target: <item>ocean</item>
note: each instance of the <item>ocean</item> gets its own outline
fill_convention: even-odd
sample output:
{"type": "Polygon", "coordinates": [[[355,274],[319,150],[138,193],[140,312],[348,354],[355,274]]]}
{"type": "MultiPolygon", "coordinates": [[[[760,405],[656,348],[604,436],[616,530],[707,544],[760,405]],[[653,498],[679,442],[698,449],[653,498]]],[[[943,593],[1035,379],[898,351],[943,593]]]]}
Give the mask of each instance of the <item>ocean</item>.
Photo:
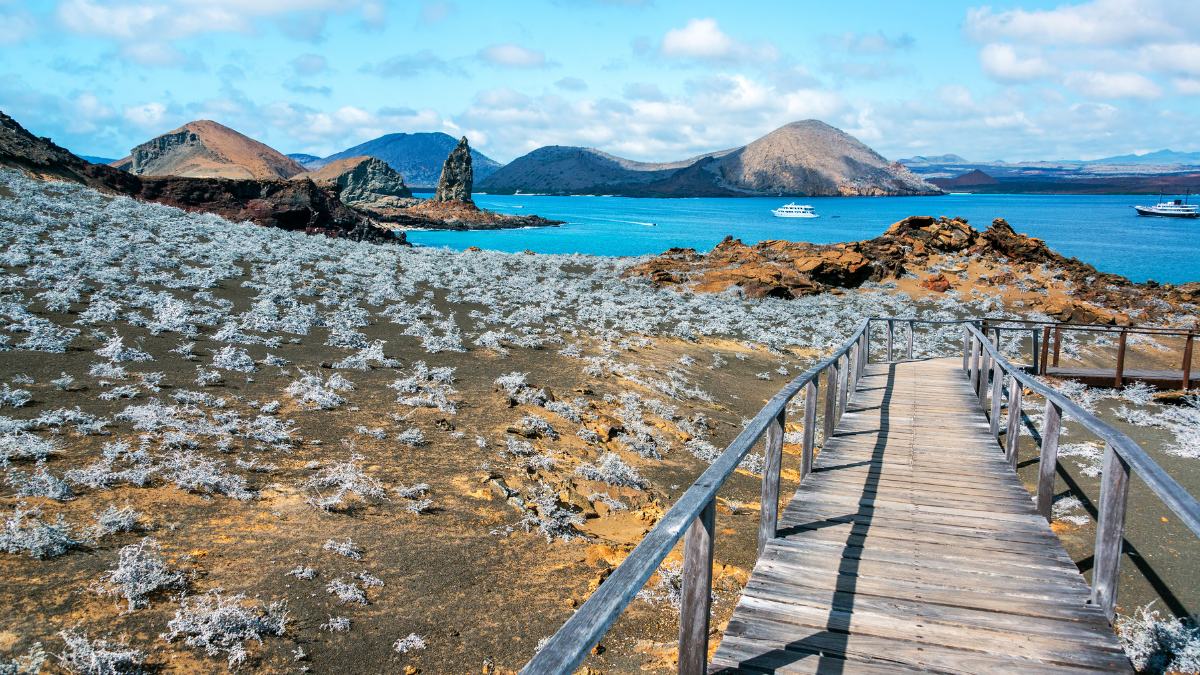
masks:
{"type": "Polygon", "coordinates": [[[475,195],[475,200],[480,207],[510,214],[534,214],[567,222],[561,227],[469,232],[411,231],[408,240],[418,245],[462,250],[470,246],[511,252],[574,253],[610,256],[635,256],[660,253],[671,247],[689,247],[706,252],[729,234],[749,244],[771,238],[826,243],[867,239],[881,234],[890,224],[910,215],[960,216],[980,230],[985,229],[995,217],[1006,218],[1016,231],[1043,239],[1053,250],[1139,282],[1149,280],[1175,284],[1200,280],[1200,220],[1137,217],[1131,206],[1155,201],[1152,195],[952,195],[933,197],[827,198],[713,198],[667,199],[584,196],[475,195]],[[813,205],[819,219],[781,219],[773,217],[770,210],[789,201],[813,205]]]}

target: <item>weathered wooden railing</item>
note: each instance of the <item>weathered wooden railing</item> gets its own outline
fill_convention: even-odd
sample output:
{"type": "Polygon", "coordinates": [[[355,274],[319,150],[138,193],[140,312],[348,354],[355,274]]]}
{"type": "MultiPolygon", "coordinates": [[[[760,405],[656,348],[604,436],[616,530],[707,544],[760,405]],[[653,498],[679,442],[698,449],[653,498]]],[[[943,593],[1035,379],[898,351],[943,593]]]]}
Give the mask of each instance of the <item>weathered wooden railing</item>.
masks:
{"type": "MultiPolygon", "coordinates": [[[[973,320],[984,334],[992,336],[997,344],[1002,333],[1028,333],[1030,338],[1032,371],[1044,375],[1050,367],[1057,368],[1060,364],[1064,333],[1075,332],[1116,336],[1117,344],[1112,386],[1121,387],[1126,379],[1128,338],[1137,334],[1163,338],[1180,338],[1183,342],[1179,382],[1182,389],[1191,388],[1196,337],[1200,337],[1200,328],[1186,329],[1151,326],[1117,326],[1102,324],[1087,324],[1000,317],[985,317],[973,320]]],[[[877,320],[886,323],[886,347],[888,361],[892,359],[896,329],[902,327],[901,335],[906,338],[908,359],[913,358],[913,323],[925,324],[934,323],[959,323],[953,320],[935,322],[927,320],[883,318],[877,320]]]]}
{"type": "Polygon", "coordinates": [[[1125,380],[1129,336],[1143,335],[1165,338],[1180,338],[1183,344],[1179,382],[1182,389],[1190,389],[1192,380],[1194,345],[1199,332],[1195,329],[1185,329],[1150,326],[1119,326],[1095,324],[1083,324],[1021,319],[986,318],[981,320],[983,332],[1016,331],[1030,330],[1032,334],[1034,372],[1045,375],[1050,367],[1059,367],[1064,333],[1075,332],[1116,336],[1117,346],[1113,376],[1113,386],[1120,388],[1125,380]]]}
{"type": "Polygon", "coordinates": [[[864,320],[837,350],[780,390],[690,487],[599,588],[545,644],[521,672],[530,675],[569,673],[578,667],[678,543],[684,538],[678,672],[701,673],[706,669],[717,492],[761,437],[765,439],[758,552],[776,535],[785,415],[789,402],[803,389],[805,403],[800,476],[802,480],[811,472],[815,442],[817,409],[821,375],[826,374],[822,439],[829,439],[870,359],[871,325],[885,324],[886,361],[895,360],[895,326],[906,325],[905,356],[913,358],[916,325],[963,325],[963,368],[984,409],[990,413],[990,432],[999,442],[1001,408],[1008,406],[1003,450],[1012,469],[1017,469],[1023,389],[1028,388],[1046,399],[1036,498],[1038,512],[1049,520],[1054,495],[1058,440],[1064,412],[1106,443],[1094,559],[1091,603],[1099,605],[1111,620],[1114,612],[1130,473],[1134,470],[1152,491],[1195,535],[1200,536],[1200,504],[1130,438],[1041,382],[1023,365],[1011,363],[997,348],[999,334],[991,329],[992,338],[982,331],[983,319],[931,320],[885,317],[864,320]]]}
{"type": "Polygon", "coordinates": [[[1027,388],[1045,399],[1044,420],[1040,432],[1039,469],[1035,499],[1038,512],[1049,521],[1054,497],[1062,414],[1066,414],[1106,444],[1102,467],[1100,500],[1093,561],[1091,602],[1100,606],[1111,621],[1114,614],[1120,561],[1124,542],[1125,516],[1131,470],[1135,471],[1155,496],[1194,534],[1200,538],[1200,503],[1164,470],[1133,440],[1036,378],[1022,366],[1010,363],[997,348],[995,333],[989,338],[975,321],[964,321],[964,369],[985,410],[989,409],[992,434],[999,439],[999,426],[1002,397],[1007,396],[1007,421],[1003,448],[1009,463],[1015,470],[1018,460],[1023,390],[1027,388]]]}
{"type": "Polygon", "coordinates": [[[854,389],[862,375],[868,349],[866,330],[869,323],[865,319],[836,351],[782,388],[689,488],[593,594],[545,644],[521,672],[530,675],[569,673],[576,669],[655,572],[680,539],[684,539],[679,640],[679,673],[702,673],[706,669],[707,659],[717,492],[759,440],[765,436],[758,549],[760,554],[767,541],[776,536],[782,451],[787,404],[804,389],[804,418],[800,477],[808,475],[813,463],[818,397],[821,375],[826,374],[823,421],[823,439],[832,435],[837,420],[845,410],[849,392],[854,389]]]}

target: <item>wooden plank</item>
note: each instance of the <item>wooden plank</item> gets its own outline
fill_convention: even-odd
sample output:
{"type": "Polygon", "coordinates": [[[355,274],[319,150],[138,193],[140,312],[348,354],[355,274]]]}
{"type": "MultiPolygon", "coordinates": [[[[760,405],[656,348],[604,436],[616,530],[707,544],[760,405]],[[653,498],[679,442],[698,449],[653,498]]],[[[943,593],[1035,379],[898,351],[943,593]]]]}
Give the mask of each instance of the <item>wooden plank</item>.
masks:
{"type": "MultiPolygon", "coordinates": [[[[918,636],[926,658],[949,655],[953,649],[968,653],[1003,655],[995,658],[1011,661],[1026,662],[1029,669],[1039,665],[1080,666],[1109,671],[1129,663],[1121,652],[1074,641],[1044,638],[1034,633],[1014,630],[1004,632],[959,625],[953,626],[928,620],[920,621],[918,627],[909,622],[855,608],[850,611],[838,608],[818,607],[748,596],[744,604],[755,620],[731,627],[733,635],[744,637],[771,638],[795,633],[797,628],[847,633],[856,636],[906,642],[918,636]]],[[[1081,630],[1079,638],[1094,637],[1081,630]]]]}
{"type": "Polygon", "coordinates": [[[678,673],[690,675],[698,675],[706,671],[708,656],[708,642],[712,581],[713,537],[715,521],[715,501],[710,501],[690,527],[684,539],[684,559],[681,585],[678,673]]]}

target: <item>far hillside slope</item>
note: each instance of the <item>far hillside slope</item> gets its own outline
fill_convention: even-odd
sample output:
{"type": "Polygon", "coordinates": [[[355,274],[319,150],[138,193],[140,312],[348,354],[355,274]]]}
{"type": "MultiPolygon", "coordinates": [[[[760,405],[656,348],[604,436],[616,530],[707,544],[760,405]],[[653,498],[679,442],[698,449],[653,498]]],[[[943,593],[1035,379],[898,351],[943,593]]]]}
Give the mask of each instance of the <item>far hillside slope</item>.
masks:
{"type": "Polygon", "coordinates": [[[789,124],[745,146],[669,163],[649,163],[632,161],[589,148],[554,146],[540,148],[511,162],[480,183],[480,190],[499,193],[608,194],[631,196],[668,197],[793,195],[800,196],[877,195],[915,195],[938,194],[942,191],[898,164],[893,164],[850,135],[819,121],[808,120],[789,124]]]}
{"type": "Polygon", "coordinates": [[[114,166],[138,175],[175,176],[209,178],[266,179],[285,179],[306,171],[301,164],[264,144],[216,122],[208,120],[197,120],[133,148],[129,157],[114,162],[114,166]]]}

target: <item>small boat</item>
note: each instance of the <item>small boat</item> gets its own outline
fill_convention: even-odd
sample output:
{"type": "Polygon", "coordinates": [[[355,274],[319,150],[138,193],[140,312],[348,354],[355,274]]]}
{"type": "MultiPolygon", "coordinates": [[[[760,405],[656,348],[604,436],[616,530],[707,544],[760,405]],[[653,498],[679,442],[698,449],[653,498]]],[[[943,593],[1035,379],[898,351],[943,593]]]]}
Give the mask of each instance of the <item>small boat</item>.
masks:
{"type": "Polygon", "coordinates": [[[773,216],[783,218],[815,218],[820,217],[813,211],[813,207],[809,205],[799,205],[792,202],[772,210],[773,216]]]}
{"type": "Polygon", "coordinates": [[[1188,218],[1195,218],[1200,217],[1200,206],[1193,204],[1188,204],[1186,198],[1167,201],[1161,201],[1153,206],[1144,206],[1138,205],[1134,207],[1139,216],[1145,216],[1188,218]]]}

